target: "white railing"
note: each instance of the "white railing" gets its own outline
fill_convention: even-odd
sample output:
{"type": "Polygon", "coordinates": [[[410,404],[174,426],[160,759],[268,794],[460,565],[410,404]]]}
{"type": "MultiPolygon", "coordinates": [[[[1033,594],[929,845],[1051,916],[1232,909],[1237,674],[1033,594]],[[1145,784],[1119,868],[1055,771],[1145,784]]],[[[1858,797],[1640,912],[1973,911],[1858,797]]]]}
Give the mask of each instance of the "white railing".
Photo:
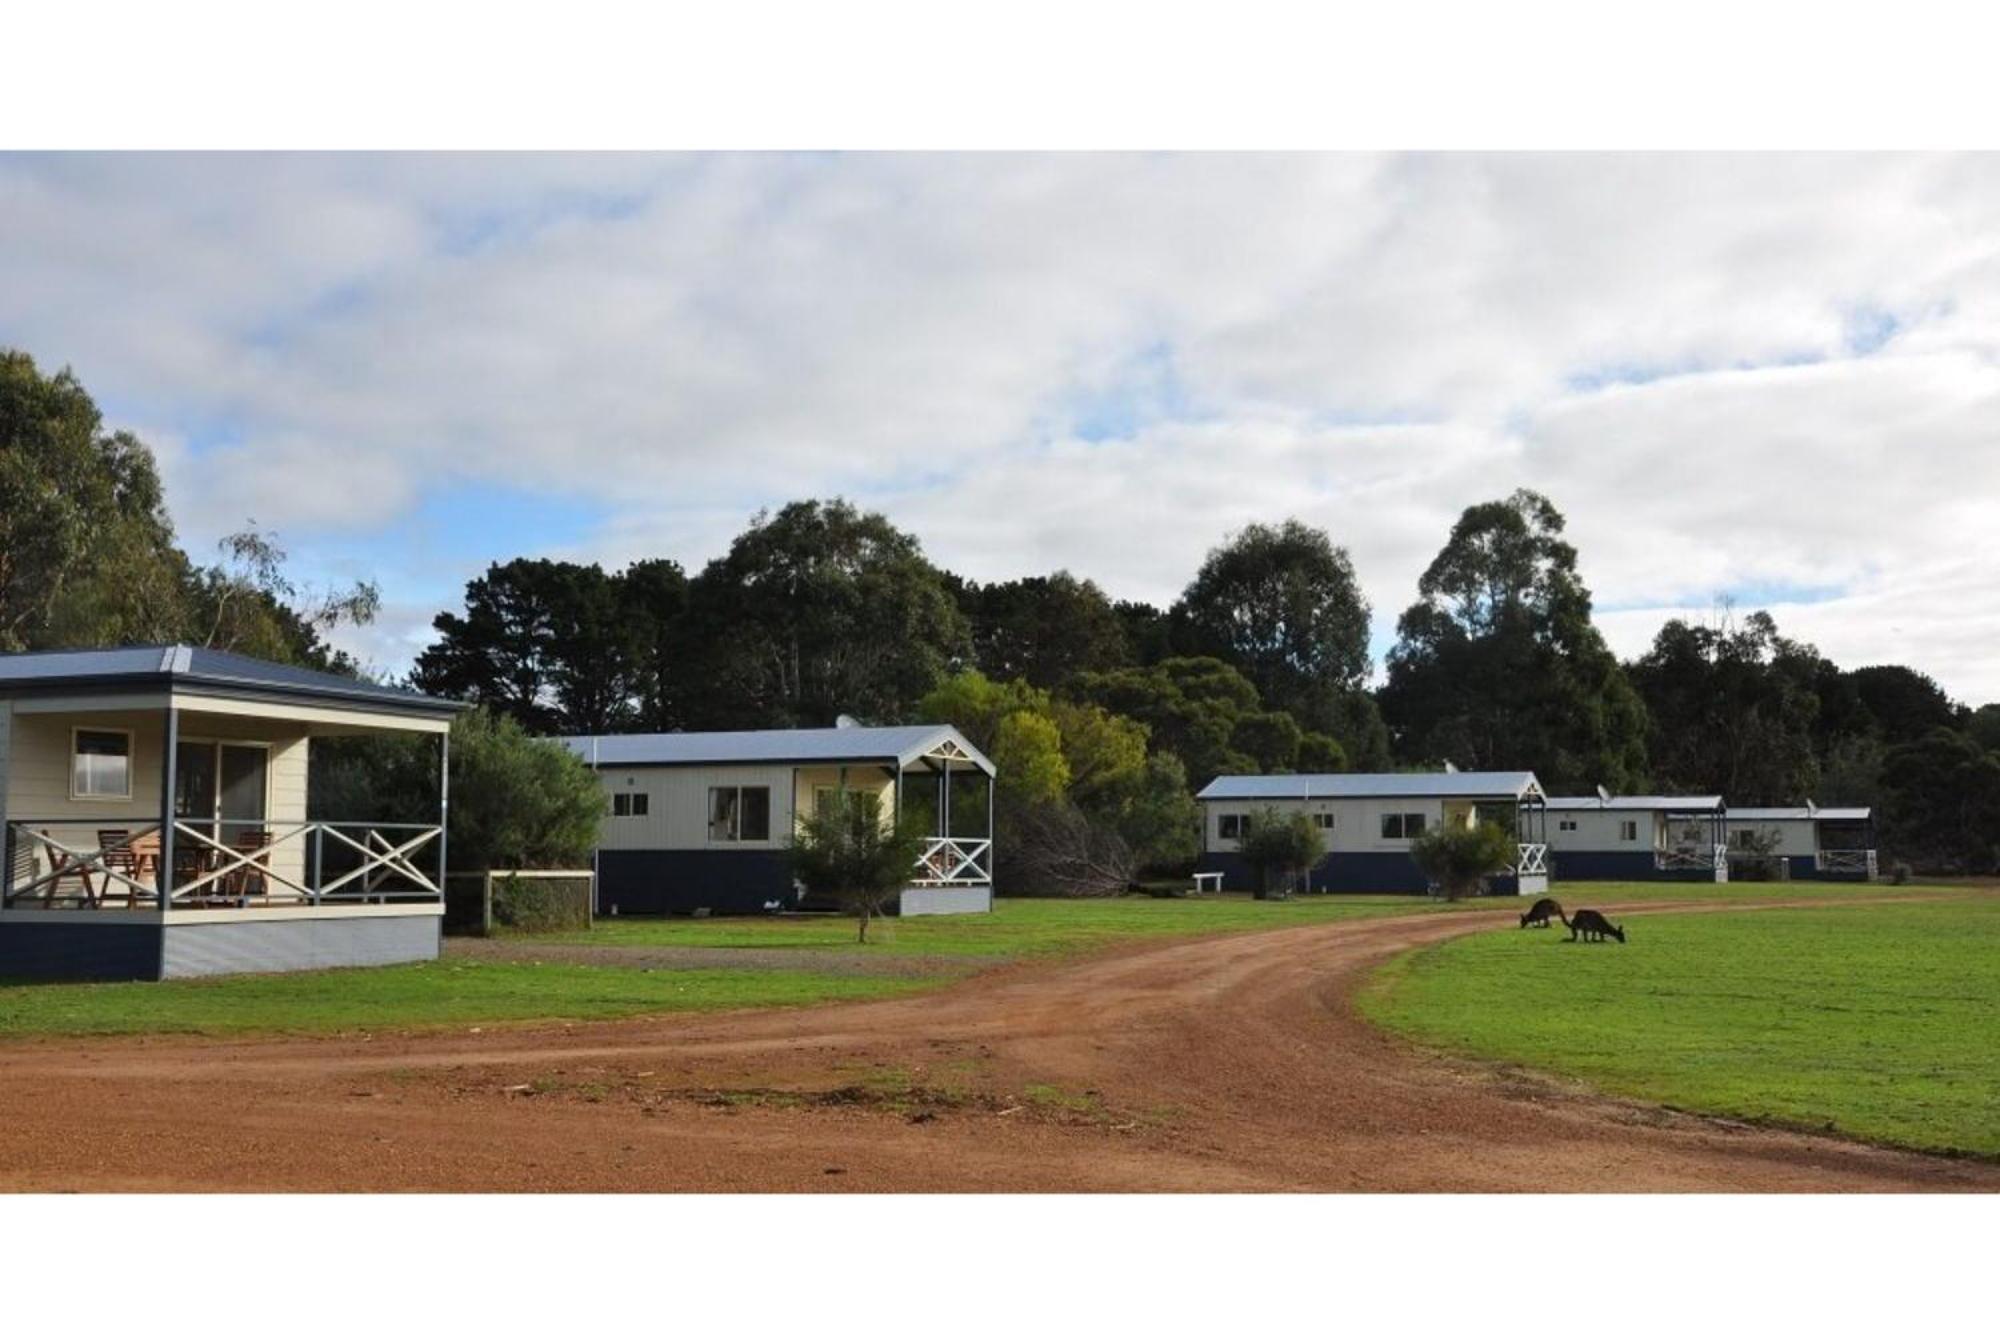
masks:
{"type": "Polygon", "coordinates": [[[978,885],[991,883],[990,866],[991,839],[931,837],[926,839],[926,848],[917,861],[915,885],[978,885]]]}
{"type": "Polygon", "coordinates": [[[1655,850],[1655,870],[1668,871],[1726,871],[1728,866],[1726,845],[1686,844],[1655,850]]]}
{"type": "Polygon", "coordinates": [[[1864,876],[1871,880],[1878,876],[1877,853],[1874,849],[1846,849],[1842,850],[1821,850],[1816,852],[1816,871],[1821,874],[1849,876],[1864,876]]]}
{"type": "Polygon", "coordinates": [[[1546,843],[1520,843],[1517,847],[1517,861],[1512,871],[1518,875],[1546,875],[1548,848],[1546,843]]]}
{"type": "Polygon", "coordinates": [[[129,818],[87,819],[10,820],[5,832],[6,872],[0,883],[0,905],[23,908],[159,907],[163,885],[169,906],[232,906],[441,900],[442,891],[426,850],[441,840],[442,828],[422,823],[176,820],[172,828],[172,872],[161,882],[162,826],[129,818]]]}

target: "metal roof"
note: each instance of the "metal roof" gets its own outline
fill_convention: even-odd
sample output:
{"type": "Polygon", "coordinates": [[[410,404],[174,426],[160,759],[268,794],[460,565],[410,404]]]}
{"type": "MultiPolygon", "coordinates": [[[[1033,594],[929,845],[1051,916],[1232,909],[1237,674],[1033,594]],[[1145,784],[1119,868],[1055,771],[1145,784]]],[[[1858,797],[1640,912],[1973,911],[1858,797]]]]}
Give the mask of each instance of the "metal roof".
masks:
{"type": "Polygon", "coordinates": [[[1606,798],[1596,795],[1551,797],[1547,801],[1548,810],[1643,811],[1713,811],[1722,809],[1724,799],[1719,795],[1681,796],[1661,795],[1616,795],[1606,798]]]}
{"type": "Polygon", "coordinates": [[[1868,807],[1819,807],[1797,806],[1793,807],[1774,807],[1728,808],[1727,815],[1731,820],[1763,821],[1814,820],[1847,821],[1866,821],[1872,817],[1872,809],[1868,807]]]}
{"type": "Polygon", "coordinates": [[[1470,771],[1463,772],[1258,775],[1227,775],[1217,777],[1196,795],[1203,800],[1383,798],[1520,798],[1532,793],[1539,796],[1540,786],[1532,772],[1470,771]]]}
{"type": "Polygon", "coordinates": [[[952,725],[927,725],[640,734],[565,737],[560,739],[571,751],[601,767],[746,763],[821,763],[892,761],[907,766],[917,762],[947,741],[956,745],[988,776],[997,774],[993,764],[952,725]]]}
{"type": "Polygon", "coordinates": [[[51,690],[70,691],[92,686],[194,688],[273,699],[298,698],[362,703],[438,715],[456,714],[460,704],[402,688],[373,684],[343,675],[277,663],[225,651],[179,645],[152,645],[90,650],[69,650],[0,654],[0,696],[51,690]]]}

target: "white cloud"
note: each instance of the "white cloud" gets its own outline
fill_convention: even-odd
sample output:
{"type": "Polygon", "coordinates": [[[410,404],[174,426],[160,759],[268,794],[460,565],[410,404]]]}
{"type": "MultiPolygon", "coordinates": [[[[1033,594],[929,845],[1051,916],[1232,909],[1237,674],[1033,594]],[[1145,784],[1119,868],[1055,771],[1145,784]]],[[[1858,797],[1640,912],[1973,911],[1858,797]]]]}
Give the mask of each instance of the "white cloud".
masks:
{"type": "MultiPolygon", "coordinates": [[[[1783,625],[1847,661],[1911,660],[1969,699],[2000,699],[2000,664],[1983,654],[1996,592],[1980,517],[2000,496],[2000,179],[1989,156],[1058,156],[24,157],[0,159],[0,338],[77,371],[119,418],[158,430],[177,516],[194,541],[252,517],[296,536],[371,529],[464,482],[589,499],[609,522],[568,549],[605,558],[712,556],[757,506],[837,491],[886,508],[943,562],[982,578],[1068,566],[1122,595],[1166,599],[1221,536],[1253,520],[1300,515],[1350,547],[1382,624],[1392,623],[1459,507],[1528,484],[1561,505],[1619,640],[1663,611],[1725,591],[1841,590],[1838,600],[1781,606],[1783,625]]],[[[468,576],[452,573],[408,601],[425,615],[468,576]]]]}

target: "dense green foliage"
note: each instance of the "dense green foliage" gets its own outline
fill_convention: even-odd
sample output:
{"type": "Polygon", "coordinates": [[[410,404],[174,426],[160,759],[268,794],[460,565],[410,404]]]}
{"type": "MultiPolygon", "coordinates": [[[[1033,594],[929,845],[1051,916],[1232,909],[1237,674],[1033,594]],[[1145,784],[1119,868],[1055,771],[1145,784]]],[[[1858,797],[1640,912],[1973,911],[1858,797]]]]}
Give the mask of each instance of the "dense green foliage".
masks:
{"type": "Polygon", "coordinates": [[[1508,498],[1467,508],[1419,582],[1419,601],[1403,614],[1380,701],[1406,759],[1452,763],[1467,769],[1532,768],[1550,791],[1629,790],[1646,778],[1645,707],[1591,621],[1591,599],[1578,574],[1576,550],[1562,539],[1564,518],[1546,498],[1524,489],[1508,498]]]}
{"type": "Polygon", "coordinates": [[[1460,900],[1479,894],[1484,879],[1514,862],[1515,842],[1510,832],[1491,821],[1481,821],[1472,827],[1447,825],[1432,828],[1410,842],[1410,857],[1425,875],[1438,884],[1439,893],[1449,900],[1460,900]]]}
{"type": "Polygon", "coordinates": [[[1559,933],[1509,931],[1457,939],[1419,951],[1386,969],[1362,1004],[1377,1021],[1447,1049],[1575,1076],[1611,1091],[1692,1109],[1919,1147],[2000,1156],[2000,1013],[2000,901],[1973,899],[1947,903],[1651,916],[1618,912],[1631,938],[1625,946],[1570,943],[1559,933]]]}

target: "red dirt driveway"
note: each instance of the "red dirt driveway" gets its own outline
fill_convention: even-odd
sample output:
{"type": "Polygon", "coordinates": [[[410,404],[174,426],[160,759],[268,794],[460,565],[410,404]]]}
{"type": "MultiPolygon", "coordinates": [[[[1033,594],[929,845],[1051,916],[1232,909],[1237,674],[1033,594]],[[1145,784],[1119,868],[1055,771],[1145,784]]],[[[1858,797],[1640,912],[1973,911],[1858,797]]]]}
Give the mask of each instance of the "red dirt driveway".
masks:
{"type": "Polygon", "coordinates": [[[1369,968],[1404,948],[1511,921],[1513,916],[1471,912],[1323,925],[1125,950],[1080,960],[1008,967],[920,997],[799,1010],[324,1039],[50,1041],[0,1048],[0,1188],[15,1190],[1165,1191],[2000,1191],[2000,1164],[1940,1159],[1699,1118],[1569,1091],[1510,1071],[1450,1063],[1387,1038],[1355,1016],[1350,997],[1369,968]]]}

